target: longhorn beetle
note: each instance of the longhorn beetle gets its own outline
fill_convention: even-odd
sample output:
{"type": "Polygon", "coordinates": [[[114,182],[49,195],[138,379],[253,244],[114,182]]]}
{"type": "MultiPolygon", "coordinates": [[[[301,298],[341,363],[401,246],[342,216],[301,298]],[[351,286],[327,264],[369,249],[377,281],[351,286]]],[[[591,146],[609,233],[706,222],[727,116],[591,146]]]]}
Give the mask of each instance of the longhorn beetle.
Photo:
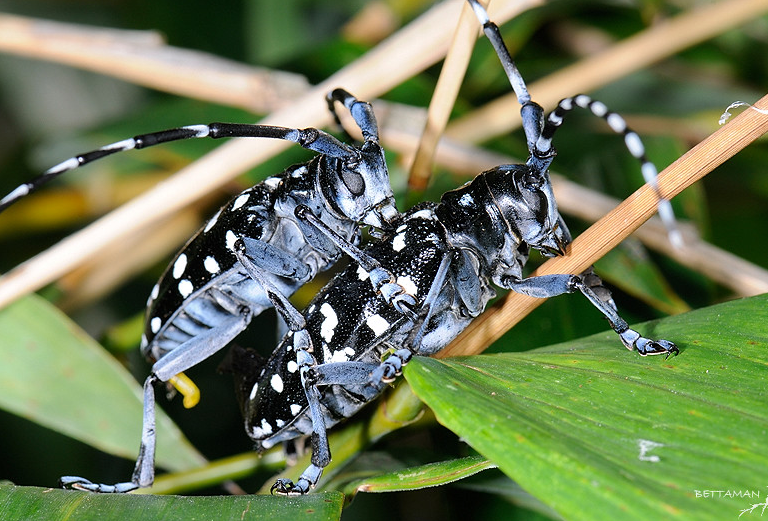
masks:
{"type": "MultiPolygon", "coordinates": [[[[525,278],[522,271],[531,248],[548,256],[563,255],[572,238],[557,208],[547,170],[555,156],[550,140],[569,110],[578,105],[607,120],[612,129],[623,135],[630,152],[641,161],[642,170],[655,173],[655,167],[645,159],[642,144],[635,133],[627,129],[622,118],[586,96],[564,99],[545,122],[542,108],[532,101],[497,29],[477,0],[469,0],[501,61],[522,107],[523,124],[530,154],[526,164],[502,165],[481,173],[472,182],[443,195],[439,204],[424,203],[406,213],[396,228],[358,253],[350,252],[355,262],[329,282],[302,314],[295,312],[297,321],[306,325],[305,329],[292,328],[266,362],[253,352],[234,347],[232,367],[242,402],[246,431],[261,450],[307,434],[311,437],[312,459],[296,483],[282,478],[271,487],[273,492],[289,495],[304,494],[316,485],[331,458],[326,432],[327,428],[350,416],[381,393],[413,355],[431,355],[441,350],[481,313],[495,293],[493,285],[535,297],[543,298],[579,291],[608,319],[624,346],[643,355],[678,354],[678,348],[669,340],[652,340],[631,329],[619,315],[609,292],[591,269],[578,276],[559,274],[525,278]],[[369,256],[388,269],[415,300],[416,318],[393,307],[373,291],[368,280],[371,275],[369,256]]],[[[301,207],[297,210],[318,226],[322,226],[309,208],[301,207]]]]}
{"type": "Polygon", "coordinates": [[[482,173],[463,187],[444,194],[439,204],[423,203],[400,217],[395,208],[371,107],[338,88],[327,97],[336,120],[335,101],[346,105],[366,139],[360,148],[351,147],[318,130],[245,125],[216,124],[187,127],[139,136],[69,159],[0,200],[0,210],[57,175],[114,152],[192,137],[266,137],[290,140],[321,154],[309,163],[294,167],[240,194],[220,210],[171,262],[149,299],[142,352],[155,362],[144,386],[144,417],[140,450],[132,480],[108,486],[70,475],[60,479],[64,486],[96,492],[125,492],[151,484],[154,476],[154,383],[167,381],[226,346],[261,310],[274,305],[290,330],[266,362],[250,351],[234,348],[231,365],[240,390],[247,434],[263,449],[305,435],[312,436],[312,463],[295,483],[279,479],[272,490],[282,494],[304,494],[315,486],[331,457],[325,429],[351,415],[374,398],[394,379],[414,354],[430,355],[440,351],[481,312],[495,293],[493,285],[541,298],[580,290],[607,318],[625,346],[642,354],[677,354],[677,348],[671,341],[646,339],[627,326],[598,277],[591,273],[524,278],[522,270],[532,247],[547,256],[563,255],[572,238],[556,207],[547,170],[555,155],[550,141],[568,111],[578,105],[607,120],[613,130],[624,135],[629,151],[640,160],[643,172],[652,183],[656,168],[645,159],[642,144],[619,116],[585,96],[565,99],[545,121],[542,108],[532,101],[498,30],[477,1],[469,0],[495,49],[519,100],[530,157],[524,165],[501,165],[482,173]],[[343,250],[354,262],[330,282],[301,314],[285,298],[318,272],[334,263],[343,250]],[[359,222],[384,229],[383,235],[363,250],[358,249],[359,222]]]}
{"type": "MultiPolygon", "coordinates": [[[[371,105],[338,88],[327,95],[328,108],[338,123],[337,102],[346,106],[365,138],[361,146],[353,147],[318,129],[295,129],[272,126],[218,123],[190,126],[137,136],[63,161],[35,179],[16,188],[0,201],[0,211],[60,174],[114,153],[189,138],[259,137],[289,140],[320,154],[306,164],[295,165],[239,194],[223,207],[194,235],[174,258],[152,291],[147,303],[146,322],[140,350],[154,365],[144,385],[144,406],[141,448],[132,481],[115,485],[101,485],[64,479],[64,483],[82,489],[104,492],[126,492],[154,482],[155,411],[154,382],[171,382],[184,393],[184,383],[176,377],[221,349],[248,326],[253,317],[272,305],[291,327],[298,327],[287,298],[318,273],[330,267],[360,239],[360,225],[386,229],[399,216],[391,189],[383,151],[379,143],[378,129],[371,105]],[[297,212],[297,208],[306,208],[324,225],[320,228],[297,212]]],[[[415,302],[384,268],[371,264],[371,283],[386,301],[406,314],[415,302]]]]}
{"type": "MultiPolygon", "coordinates": [[[[311,435],[312,459],[296,483],[282,479],[273,484],[272,491],[289,495],[304,494],[316,485],[331,456],[325,429],[350,416],[381,393],[413,355],[431,355],[441,350],[481,313],[495,293],[493,285],[542,299],[579,290],[609,321],[624,346],[643,355],[678,354],[678,346],[667,340],[652,340],[631,329],[619,315],[609,292],[591,269],[579,276],[566,274],[524,278],[523,269],[532,248],[548,256],[563,255],[572,238],[557,208],[547,170],[556,155],[550,141],[570,109],[580,106],[605,119],[613,130],[623,135],[629,149],[647,175],[655,175],[655,167],[645,159],[642,143],[634,132],[628,130],[622,118],[586,96],[564,99],[545,121],[541,107],[532,101],[497,29],[476,0],[469,0],[501,61],[522,107],[523,124],[530,155],[525,165],[501,165],[478,175],[472,182],[443,195],[439,204],[423,203],[405,214],[396,227],[380,240],[370,243],[360,255],[351,254],[356,262],[338,275],[315,297],[301,317],[307,328],[290,332],[265,362],[254,353],[235,348],[232,365],[242,402],[246,431],[261,450],[303,435],[311,435]],[[391,306],[371,289],[368,279],[371,273],[367,256],[379,261],[416,300],[416,318],[391,306]]],[[[308,207],[298,210],[315,222],[308,207]]]]}

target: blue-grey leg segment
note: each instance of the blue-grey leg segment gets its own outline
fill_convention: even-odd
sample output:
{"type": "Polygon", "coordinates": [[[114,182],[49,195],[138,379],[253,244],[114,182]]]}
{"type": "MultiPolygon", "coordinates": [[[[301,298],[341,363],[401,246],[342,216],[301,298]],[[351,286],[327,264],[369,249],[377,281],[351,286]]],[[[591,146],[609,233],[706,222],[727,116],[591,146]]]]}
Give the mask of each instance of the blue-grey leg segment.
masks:
{"type": "Polygon", "coordinates": [[[313,356],[308,352],[311,342],[307,330],[302,330],[294,333],[294,349],[296,353],[298,368],[301,378],[302,385],[308,402],[313,431],[310,437],[312,446],[312,463],[302,474],[295,484],[289,479],[279,479],[271,488],[271,492],[283,495],[301,495],[306,493],[315,486],[321,476],[323,468],[327,466],[331,459],[330,449],[328,443],[326,428],[320,403],[321,396],[314,381],[314,372],[318,366],[313,356]]]}
{"type": "Polygon", "coordinates": [[[298,331],[302,330],[307,326],[303,316],[290,302],[263,274],[259,267],[250,257],[248,247],[248,241],[241,238],[236,241],[234,245],[234,252],[240,263],[246,270],[249,276],[261,285],[266,295],[288,327],[292,331],[298,331]]]}
{"type": "Polygon", "coordinates": [[[296,217],[314,227],[329,239],[340,249],[348,255],[367,272],[374,288],[383,297],[385,301],[399,311],[412,319],[417,319],[412,309],[416,304],[415,296],[409,295],[401,285],[396,283],[395,279],[389,271],[382,267],[381,263],[364,252],[358,247],[342,237],[314,215],[308,207],[302,205],[296,208],[296,217]]]}
{"type": "Polygon", "coordinates": [[[143,487],[150,487],[154,480],[155,445],[156,440],[155,429],[155,398],[153,385],[156,380],[155,376],[150,376],[145,381],[143,389],[143,415],[141,444],[134,471],[130,482],[124,482],[111,485],[94,483],[84,478],[73,476],[65,476],[60,478],[59,482],[62,487],[97,493],[125,493],[143,487]]]}
{"type": "Polygon", "coordinates": [[[262,270],[279,276],[286,277],[296,280],[305,280],[310,274],[310,269],[306,264],[289,253],[264,241],[243,236],[241,239],[244,243],[245,249],[245,253],[253,262],[257,266],[262,270]]]}
{"type": "Polygon", "coordinates": [[[159,381],[166,382],[176,375],[200,363],[226,346],[247,327],[251,320],[252,316],[249,309],[244,307],[240,315],[234,315],[215,327],[198,335],[183,343],[171,351],[153,365],[152,372],[159,381]]]}
{"type": "Polygon", "coordinates": [[[198,364],[225,346],[247,327],[251,319],[251,313],[246,309],[238,316],[233,316],[222,324],[203,333],[182,344],[155,363],[152,369],[152,373],[145,381],[143,389],[143,416],[141,442],[134,472],[131,481],[112,485],[94,483],[84,478],[73,476],[60,477],[60,484],[65,487],[86,491],[104,493],[124,493],[138,488],[151,486],[154,480],[154,470],[156,435],[155,428],[155,412],[156,406],[153,384],[158,381],[166,382],[176,375],[198,364]]]}
{"type": "Polygon", "coordinates": [[[335,102],[342,103],[347,109],[362,132],[365,141],[372,141],[378,143],[379,139],[378,127],[374,113],[370,104],[366,102],[360,101],[354,96],[342,88],[338,88],[327,94],[326,99],[329,109],[338,125],[343,128],[335,107],[335,102]]]}
{"type": "Polygon", "coordinates": [[[519,293],[538,298],[547,298],[578,290],[607,318],[612,328],[616,331],[625,347],[630,350],[636,349],[640,355],[671,354],[677,354],[679,350],[674,343],[666,340],[654,340],[643,337],[636,331],[630,328],[627,323],[618,313],[610,295],[606,298],[604,294],[608,290],[602,286],[602,282],[591,270],[586,271],[583,279],[581,276],[558,274],[532,277],[516,281],[510,279],[505,282],[505,287],[519,293]],[[599,296],[596,287],[603,295],[599,296]]]}

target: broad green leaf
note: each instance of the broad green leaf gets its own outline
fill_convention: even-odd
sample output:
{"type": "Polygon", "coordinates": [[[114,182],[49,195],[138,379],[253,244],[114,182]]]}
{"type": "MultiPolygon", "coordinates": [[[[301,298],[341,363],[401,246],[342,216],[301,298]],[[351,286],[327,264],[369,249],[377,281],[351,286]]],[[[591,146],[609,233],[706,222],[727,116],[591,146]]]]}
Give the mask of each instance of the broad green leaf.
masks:
{"type": "Polygon", "coordinates": [[[198,497],[121,494],[109,495],[30,487],[19,487],[7,483],[0,485],[0,519],[7,520],[44,521],[71,520],[83,521],[94,520],[150,520],[157,521],[188,520],[246,521],[290,519],[313,520],[339,520],[344,496],[340,493],[322,493],[290,498],[275,496],[202,496],[198,497]]]}
{"type": "MultiPolygon", "coordinates": [[[[0,351],[3,360],[0,366],[0,407],[42,425],[72,437],[106,452],[132,459],[137,455],[142,419],[142,388],[123,366],[55,307],[37,296],[27,296],[0,311],[0,351]]],[[[167,416],[158,409],[157,422],[157,466],[175,470],[185,470],[201,464],[204,460],[167,416]]]]}
{"type": "Polygon", "coordinates": [[[490,468],[494,468],[497,466],[481,456],[470,456],[468,457],[418,466],[378,475],[355,482],[350,485],[351,491],[362,492],[388,492],[414,490],[446,484],[468,477],[490,468]]]}
{"type": "Polygon", "coordinates": [[[764,495],[768,474],[768,387],[768,297],[764,295],[707,308],[637,327],[645,335],[676,341],[682,352],[675,358],[643,357],[625,351],[613,334],[602,334],[534,351],[441,360],[419,358],[407,366],[406,377],[416,393],[433,409],[437,418],[529,492],[568,519],[735,519],[742,510],[763,500],[743,497],[744,493],[764,495]]]}

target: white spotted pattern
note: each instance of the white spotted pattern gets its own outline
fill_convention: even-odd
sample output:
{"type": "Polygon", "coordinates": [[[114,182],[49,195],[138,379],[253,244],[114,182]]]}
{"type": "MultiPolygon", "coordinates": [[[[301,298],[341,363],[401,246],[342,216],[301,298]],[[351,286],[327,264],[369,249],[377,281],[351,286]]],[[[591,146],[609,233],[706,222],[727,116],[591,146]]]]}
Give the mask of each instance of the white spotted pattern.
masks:
{"type": "Polygon", "coordinates": [[[298,365],[296,361],[292,360],[289,360],[287,364],[287,369],[289,373],[295,373],[298,369],[298,365]]]}
{"type": "Polygon", "coordinates": [[[402,250],[406,245],[405,236],[405,232],[402,232],[394,237],[392,245],[394,251],[398,252],[402,250]]]}
{"type": "Polygon", "coordinates": [[[239,209],[241,207],[247,202],[250,197],[250,194],[244,193],[243,193],[236,198],[233,204],[232,209],[233,210],[239,209]]]}
{"type": "Polygon", "coordinates": [[[237,240],[237,236],[236,235],[233,231],[229,230],[225,233],[225,237],[226,247],[230,250],[234,251],[234,245],[237,240]]]}
{"type": "Polygon", "coordinates": [[[186,254],[182,253],[178,257],[174,264],[172,274],[174,279],[179,279],[183,275],[187,265],[187,258],[186,254]]]}
{"type": "Polygon", "coordinates": [[[460,198],[458,202],[461,206],[468,207],[472,206],[474,204],[474,200],[471,194],[465,193],[460,198]]]}
{"type": "Polygon", "coordinates": [[[373,331],[376,336],[379,336],[386,332],[390,325],[389,322],[379,315],[375,314],[376,315],[372,315],[366,319],[366,325],[373,331]]]}
{"type": "Polygon", "coordinates": [[[304,408],[300,405],[295,403],[290,405],[290,410],[293,415],[294,416],[298,415],[302,410],[304,408]]]}
{"type": "Polygon", "coordinates": [[[203,262],[205,270],[212,274],[216,274],[220,272],[220,267],[218,263],[213,256],[207,256],[203,262]]]}
{"type": "Polygon", "coordinates": [[[415,296],[417,296],[418,288],[417,286],[411,277],[407,275],[405,275],[397,278],[396,282],[405,289],[408,294],[415,296]]]}
{"type": "Polygon", "coordinates": [[[151,332],[156,334],[159,331],[162,324],[162,320],[158,317],[151,318],[150,325],[151,332]]]}
{"type": "Polygon", "coordinates": [[[321,337],[327,342],[331,342],[335,328],[338,324],[338,318],[332,307],[327,303],[323,303],[320,309],[320,313],[326,317],[321,326],[321,337]]]}
{"type": "Polygon", "coordinates": [[[334,363],[340,363],[349,362],[349,357],[345,351],[346,350],[338,350],[333,352],[332,356],[330,358],[329,362],[334,363]]]}
{"type": "Polygon", "coordinates": [[[270,382],[271,386],[275,392],[280,393],[282,393],[284,386],[283,381],[279,374],[275,374],[271,377],[270,382]]]}
{"type": "Polygon", "coordinates": [[[194,286],[188,279],[184,279],[179,282],[178,286],[178,290],[182,297],[187,298],[194,290],[194,286]]]}
{"type": "Polygon", "coordinates": [[[204,229],[204,233],[208,232],[213,228],[217,221],[221,212],[221,210],[220,210],[209,220],[204,229]]]}

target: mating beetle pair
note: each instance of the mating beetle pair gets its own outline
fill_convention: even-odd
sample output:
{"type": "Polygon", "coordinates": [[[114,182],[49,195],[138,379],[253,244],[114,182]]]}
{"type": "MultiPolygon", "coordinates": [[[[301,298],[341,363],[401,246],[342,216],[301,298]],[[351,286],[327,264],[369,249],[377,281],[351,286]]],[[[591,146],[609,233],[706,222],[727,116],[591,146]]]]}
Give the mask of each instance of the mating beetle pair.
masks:
{"type": "Polygon", "coordinates": [[[315,486],[331,457],[325,429],[354,413],[378,395],[414,354],[429,355],[441,350],[479,314],[495,294],[493,285],[541,298],[580,290],[609,320],[624,345],[645,355],[678,353],[673,342],[642,338],[620,318],[610,297],[596,276],[553,275],[524,279],[522,270],[531,248],[549,255],[563,255],[572,238],[557,209],[547,171],[555,155],[550,141],[566,113],[576,105],[591,110],[624,136],[631,153],[641,161],[644,174],[656,170],[645,160],[641,142],[619,117],[585,96],[564,100],[548,119],[530,97],[496,28],[480,5],[469,0],[501,60],[520,102],[529,155],[526,165],[502,165],[481,174],[462,188],[446,193],[439,204],[423,204],[400,216],[395,207],[371,106],[338,89],[328,96],[331,111],[340,102],[351,112],[365,139],[360,147],[351,147],[320,131],[249,125],[210,124],[139,136],[63,162],[0,201],[0,210],[55,175],[114,152],[192,137],[266,137],[290,140],[321,154],[314,161],[294,167],[243,192],[218,212],[175,258],[150,296],[142,351],[155,363],[145,383],[144,421],[139,458],[131,481],[114,485],[97,484],[78,477],[61,478],[65,486],[99,492],[124,492],[151,484],[154,476],[154,383],[165,382],[228,345],[263,308],[274,306],[290,330],[265,362],[248,353],[234,356],[232,366],[243,394],[246,432],[262,449],[306,434],[312,438],[313,461],[297,482],[279,481],[272,489],[285,494],[303,494],[315,486]],[[353,264],[333,279],[301,314],[286,300],[296,289],[338,260],[343,252],[350,256],[353,264]],[[357,247],[361,223],[383,229],[363,250],[357,247]]]}

